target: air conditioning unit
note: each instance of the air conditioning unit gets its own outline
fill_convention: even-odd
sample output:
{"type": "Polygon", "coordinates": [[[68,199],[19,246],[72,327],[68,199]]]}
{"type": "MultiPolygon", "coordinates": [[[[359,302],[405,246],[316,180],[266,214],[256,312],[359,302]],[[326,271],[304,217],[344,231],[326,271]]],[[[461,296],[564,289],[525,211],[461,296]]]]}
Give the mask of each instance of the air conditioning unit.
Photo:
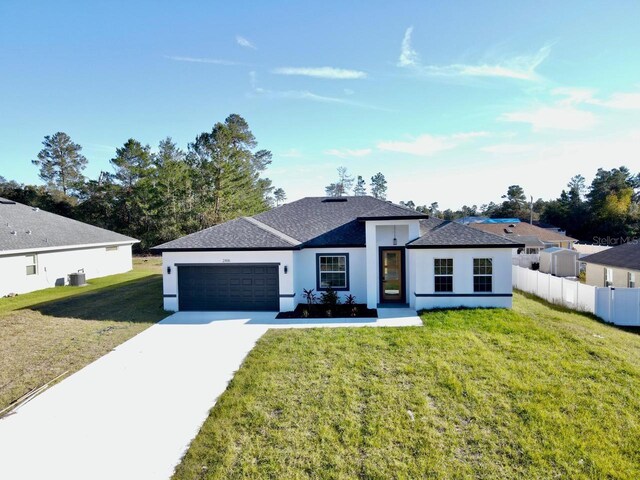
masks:
{"type": "Polygon", "coordinates": [[[69,285],[72,286],[81,286],[86,285],[86,274],[83,272],[77,272],[69,274],[69,285]]]}

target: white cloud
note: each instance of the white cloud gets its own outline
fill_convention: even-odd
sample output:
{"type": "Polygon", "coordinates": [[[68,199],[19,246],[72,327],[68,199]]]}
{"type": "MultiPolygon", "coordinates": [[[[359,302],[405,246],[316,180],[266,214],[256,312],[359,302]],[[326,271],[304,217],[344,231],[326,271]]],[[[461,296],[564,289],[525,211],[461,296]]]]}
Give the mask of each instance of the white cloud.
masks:
{"type": "Polygon", "coordinates": [[[596,115],[591,112],[580,110],[574,107],[561,105],[559,106],[545,106],[529,110],[504,113],[499,119],[509,122],[526,123],[530,124],[534,131],[553,130],[561,130],[572,131],[587,130],[595,126],[598,122],[596,115]]]}
{"type": "Polygon", "coordinates": [[[503,144],[498,144],[486,146],[479,149],[481,151],[494,154],[503,155],[513,155],[527,153],[532,151],[536,147],[531,144],[521,144],[505,143],[503,144]]]}
{"type": "Polygon", "coordinates": [[[253,43],[243,36],[238,35],[237,34],[236,39],[237,44],[245,48],[249,48],[252,49],[257,50],[257,48],[253,43]]]}
{"type": "Polygon", "coordinates": [[[469,132],[467,133],[461,133],[445,136],[435,136],[427,134],[420,135],[414,139],[407,141],[382,141],[377,144],[377,148],[381,150],[420,156],[431,156],[446,150],[455,148],[470,139],[486,136],[487,132],[469,132]]]}
{"type": "Polygon", "coordinates": [[[233,66],[244,65],[243,63],[239,62],[232,61],[220,59],[206,58],[191,57],[177,56],[165,56],[165,58],[175,61],[197,63],[214,64],[218,65],[233,66]]]}
{"type": "Polygon", "coordinates": [[[416,51],[412,48],[411,43],[411,37],[413,30],[412,26],[406,29],[402,42],[401,47],[401,52],[398,61],[398,66],[403,67],[412,66],[416,65],[419,61],[419,57],[416,51]]]}
{"type": "Polygon", "coordinates": [[[530,81],[536,81],[540,79],[536,71],[537,67],[548,57],[551,47],[547,44],[532,55],[524,55],[508,58],[492,63],[466,64],[458,63],[447,65],[422,65],[417,52],[411,47],[411,37],[414,27],[409,27],[406,31],[402,42],[400,55],[397,63],[398,67],[412,68],[417,73],[428,76],[446,76],[451,77],[455,76],[470,77],[497,77],[530,81]]]}
{"type": "Polygon", "coordinates": [[[596,97],[596,90],[584,88],[567,87],[565,88],[557,88],[552,90],[551,94],[566,97],[558,103],[568,105],[588,104],[607,108],[623,110],[640,110],[640,92],[614,92],[606,99],[596,97]]]}
{"type": "Polygon", "coordinates": [[[356,92],[353,89],[345,88],[343,91],[345,95],[352,95],[356,92]]]}
{"type": "Polygon", "coordinates": [[[323,152],[328,155],[334,156],[345,159],[350,158],[357,158],[367,156],[372,153],[372,149],[368,148],[362,149],[330,149],[323,152]]]}
{"type": "Polygon", "coordinates": [[[315,77],[315,78],[347,80],[354,79],[361,79],[367,77],[367,73],[359,70],[344,69],[331,67],[283,67],[272,70],[272,73],[282,75],[293,75],[315,77]]]}
{"type": "Polygon", "coordinates": [[[258,87],[253,89],[249,96],[277,99],[306,100],[320,103],[337,104],[375,110],[381,110],[377,107],[372,105],[357,102],[342,98],[321,95],[305,90],[297,90],[277,91],[269,90],[258,87]]]}

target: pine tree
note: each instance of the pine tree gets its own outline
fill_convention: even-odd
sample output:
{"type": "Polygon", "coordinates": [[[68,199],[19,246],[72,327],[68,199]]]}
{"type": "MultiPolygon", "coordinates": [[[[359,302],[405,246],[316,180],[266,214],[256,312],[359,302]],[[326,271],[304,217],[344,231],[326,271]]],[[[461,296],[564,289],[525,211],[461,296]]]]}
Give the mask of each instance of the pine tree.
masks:
{"type": "Polygon", "coordinates": [[[82,147],[78,144],[74,143],[66,133],[62,132],[58,132],[51,136],[45,136],[42,143],[44,147],[38,154],[36,160],[32,160],[32,163],[40,168],[39,177],[46,182],[49,188],[60,191],[66,196],[71,191],[77,190],[84,180],[82,173],[87,164],[87,160],[81,153],[82,147]]]}

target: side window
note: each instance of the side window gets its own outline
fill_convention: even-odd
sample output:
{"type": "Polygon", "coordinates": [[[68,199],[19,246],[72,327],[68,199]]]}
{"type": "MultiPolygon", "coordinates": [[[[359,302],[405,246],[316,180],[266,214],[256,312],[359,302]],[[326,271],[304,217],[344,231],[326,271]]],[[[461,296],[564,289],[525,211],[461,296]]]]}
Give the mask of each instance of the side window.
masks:
{"type": "Polygon", "coordinates": [[[348,254],[335,254],[333,255],[317,255],[317,266],[318,290],[325,290],[329,288],[336,290],[348,290],[348,254]]]}
{"type": "Polygon", "coordinates": [[[628,272],[628,287],[631,288],[636,288],[636,276],[635,272],[628,272]]]}
{"type": "Polygon", "coordinates": [[[434,292],[453,292],[453,259],[449,258],[445,259],[434,259],[434,292]]]}
{"type": "Polygon", "coordinates": [[[474,292],[492,292],[492,258],[475,258],[473,261],[473,280],[474,292]]]}
{"type": "Polygon", "coordinates": [[[35,275],[38,273],[37,262],[37,255],[33,254],[34,255],[28,255],[24,258],[26,258],[26,275],[35,275]]]}
{"type": "Polygon", "coordinates": [[[605,266],[604,271],[604,285],[605,287],[612,286],[613,284],[613,272],[611,268],[606,268],[605,266]]]}

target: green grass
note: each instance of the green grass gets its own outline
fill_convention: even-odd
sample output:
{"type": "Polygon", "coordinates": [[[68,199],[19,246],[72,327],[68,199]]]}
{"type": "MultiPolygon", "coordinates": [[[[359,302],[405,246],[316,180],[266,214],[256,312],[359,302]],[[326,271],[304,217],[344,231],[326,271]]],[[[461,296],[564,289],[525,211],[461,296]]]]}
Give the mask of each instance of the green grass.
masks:
{"type": "Polygon", "coordinates": [[[222,395],[176,471],[175,479],[218,478],[356,478],[377,479],[400,478],[640,478],[640,336],[599,323],[595,320],[516,293],[513,310],[471,310],[441,311],[423,314],[424,327],[296,330],[270,330],[257,344],[222,395]]]}
{"type": "Polygon", "coordinates": [[[66,371],[73,373],[161,319],[168,315],[162,308],[162,291],[159,259],[134,259],[134,270],[127,273],[91,280],[87,287],[57,287],[14,297],[0,299],[0,409],[6,407],[14,400],[66,371]]]}

